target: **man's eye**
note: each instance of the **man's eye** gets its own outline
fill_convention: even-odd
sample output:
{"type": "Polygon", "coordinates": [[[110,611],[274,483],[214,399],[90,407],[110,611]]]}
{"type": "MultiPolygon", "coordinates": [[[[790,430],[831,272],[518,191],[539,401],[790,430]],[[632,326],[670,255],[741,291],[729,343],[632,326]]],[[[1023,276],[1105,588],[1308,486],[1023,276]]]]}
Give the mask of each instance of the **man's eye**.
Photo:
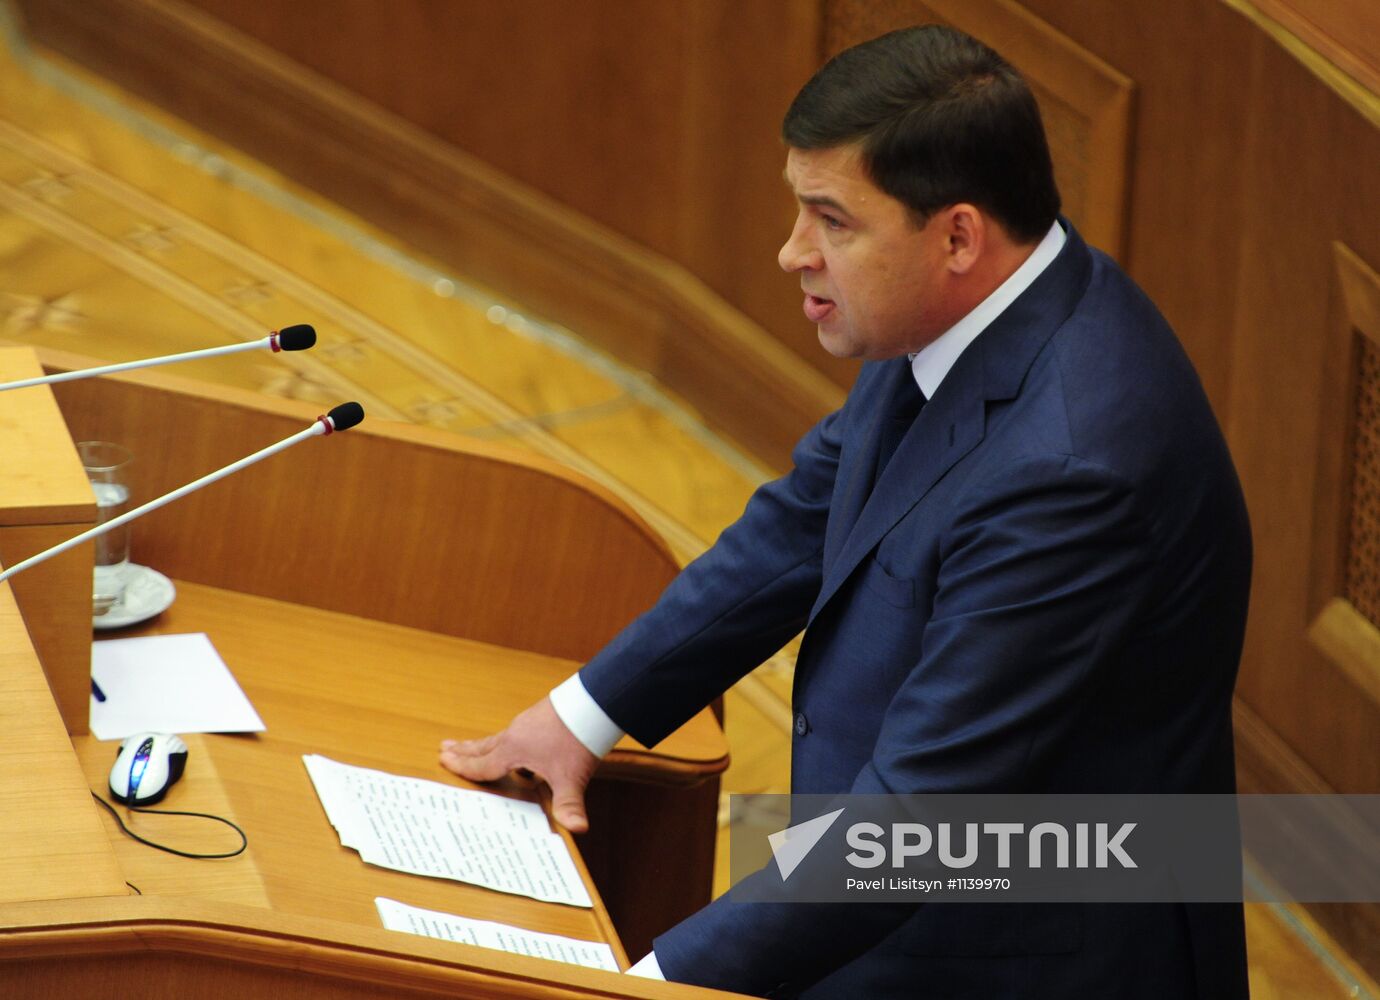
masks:
{"type": "Polygon", "coordinates": [[[838,230],[843,228],[843,223],[835,217],[824,213],[821,217],[827,227],[832,230],[838,230]]]}

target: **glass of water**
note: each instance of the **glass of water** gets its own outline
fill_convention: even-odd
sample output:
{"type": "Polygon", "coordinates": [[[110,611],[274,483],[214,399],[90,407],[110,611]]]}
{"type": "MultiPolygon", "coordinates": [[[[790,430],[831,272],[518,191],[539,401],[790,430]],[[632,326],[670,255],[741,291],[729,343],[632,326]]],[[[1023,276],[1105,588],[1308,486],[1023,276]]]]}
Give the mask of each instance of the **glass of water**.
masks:
{"type": "MultiPolygon", "coordinates": [[[[77,443],[77,448],[95,495],[98,509],[97,524],[102,524],[127,511],[130,493],[126,475],[132,454],[120,445],[105,442],[89,441],[77,443]]],[[[129,528],[123,525],[95,539],[95,561],[93,585],[93,616],[105,615],[120,602],[124,595],[129,557],[129,528]]]]}

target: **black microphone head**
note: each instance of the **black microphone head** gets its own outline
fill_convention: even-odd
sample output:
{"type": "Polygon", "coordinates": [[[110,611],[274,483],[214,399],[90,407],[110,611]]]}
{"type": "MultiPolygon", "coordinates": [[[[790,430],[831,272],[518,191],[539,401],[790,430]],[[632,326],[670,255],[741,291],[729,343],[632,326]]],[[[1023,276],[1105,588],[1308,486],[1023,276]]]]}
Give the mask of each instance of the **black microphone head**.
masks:
{"type": "Polygon", "coordinates": [[[315,345],[317,336],[313,326],[306,324],[297,324],[278,331],[277,337],[279,348],[285,351],[293,351],[309,349],[315,345]]]}
{"type": "Polygon", "coordinates": [[[360,423],[364,417],[364,409],[360,403],[352,401],[338,405],[329,411],[327,415],[336,431],[341,431],[349,429],[360,423]]]}

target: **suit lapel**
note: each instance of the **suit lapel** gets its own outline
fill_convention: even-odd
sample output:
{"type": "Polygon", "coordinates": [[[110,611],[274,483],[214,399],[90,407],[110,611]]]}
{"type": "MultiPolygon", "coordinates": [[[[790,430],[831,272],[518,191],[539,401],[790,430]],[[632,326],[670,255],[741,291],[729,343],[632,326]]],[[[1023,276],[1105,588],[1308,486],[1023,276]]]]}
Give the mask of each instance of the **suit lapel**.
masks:
{"type": "MultiPolygon", "coordinates": [[[[906,434],[869,496],[880,437],[880,424],[886,413],[881,406],[869,432],[869,444],[861,453],[850,486],[849,505],[844,514],[857,510],[850,527],[841,524],[839,534],[847,536],[837,546],[836,558],[829,559],[827,548],[823,586],[811,614],[811,619],[880,540],[919,501],[950,468],[982,439],[985,419],[980,366],[958,362],[906,434]]],[[[911,378],[909,363],[902,359],[904,377],[911,378]]]]}
{"type": "Polygon", "coordinates": [[[877,388],[877,403],[857,457],[845,462],[840,471],[848,483],[840,506],[833,512],[825,550],[823,585],[809,616],[811,621],[883,537],[911,510],[956,463],[976,447],[986,434],[987,402],[1015,398],[1032,363],[1057,328],[1069,317],[1087,286],[1092,268],[1091,254],[1067,220],[1060,219],[1069,238],[1057,258],[1035,282],[982,333],[958,359],[902,441],[875,488],[871,489],[885,405],[900,378],[912,378],[906,358],[899,359],[877,388]]]}
{"type": "Polygon", "coordinates": [[[827,567],[835,561],[863,511],[873,489],[874,475],[882,434],[882,426],[887,417],[888,401],[894,398],[906,380],[914,380],[909,360],[903,357],[884,363],[885,369],[876,380],[876,386],[870,391],[879,404],[873,407],[871,417],[857,448],[845,449],[839,472],[840,481],[844,484],[830,517],[823,564],[827,567]]]}

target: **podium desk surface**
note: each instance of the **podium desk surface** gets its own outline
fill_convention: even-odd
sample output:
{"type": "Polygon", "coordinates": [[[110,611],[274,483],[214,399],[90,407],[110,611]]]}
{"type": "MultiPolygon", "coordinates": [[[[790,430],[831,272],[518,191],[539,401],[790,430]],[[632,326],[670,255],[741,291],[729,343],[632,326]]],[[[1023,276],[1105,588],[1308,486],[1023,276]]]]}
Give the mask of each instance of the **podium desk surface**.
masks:
{"type": "MultiPolygon", "coordinates": [[[[388,896],[413,905],[591,940],[608,940],[622,956],[617,936],[572,844],[572,852],[596,903],[593,910],[545,903],[464,884],[373,868],[339,843],[310,782],[301,755],[315,752],[346,763],[467,787],[476,787],[439,767],[436,750],[442,738],[474,738],[494,731],[577,668],[569,661],[181,581],[176,601],[163,615],[145,625],[109,633],[101,639],[205,631],[268,727],[257,735],[191,736],[188,771],[160,808],[205,811],[233,818],[249,833],[250,847],[244,856],[226,861],[195,861],[152,851],[108,828],[127,878],[144,892],[218,899],[378,927],[374,896],[388,896]]],[[[651,752],[626,738],[606,764],[613,772],[646,780],[686,784],[717,774],[727,764],[727,747],[717,723],[707,709],[651,752]]],[[[137,816],[138,828],[193,851],[231,850],[238,842],[232,833],[201,819],[137,816]]],[[[102,790],[117,745],[79,736],[74,741],[91,786],[102,790]]],[[[531,799],[537,790],[510,783],[491,790],[531,799]]]]}

